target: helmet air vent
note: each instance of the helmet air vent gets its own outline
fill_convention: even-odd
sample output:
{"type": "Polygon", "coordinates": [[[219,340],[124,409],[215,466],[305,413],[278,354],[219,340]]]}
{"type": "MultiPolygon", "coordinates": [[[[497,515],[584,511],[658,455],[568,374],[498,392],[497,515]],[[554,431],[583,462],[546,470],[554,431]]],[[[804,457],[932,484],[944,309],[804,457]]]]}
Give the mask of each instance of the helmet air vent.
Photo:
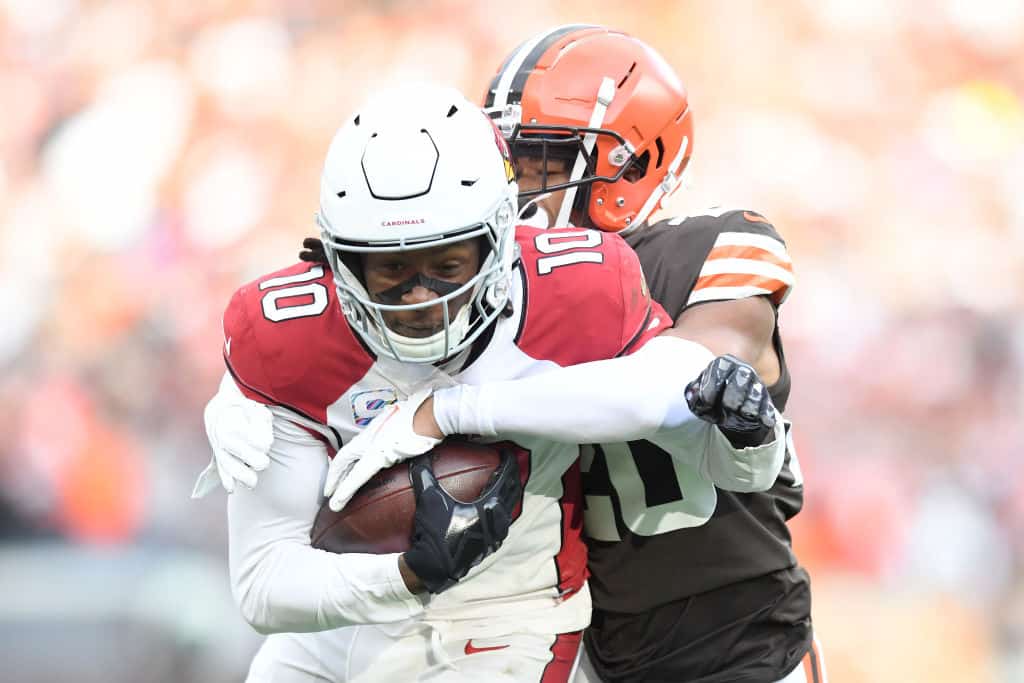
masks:
{"type": "Polygon", "coordinates": [[[617,84],[617,88],[621,88],[632,73],[635,69],[638,64],[634,61],[627,72],[623,77],[617,84]]]}

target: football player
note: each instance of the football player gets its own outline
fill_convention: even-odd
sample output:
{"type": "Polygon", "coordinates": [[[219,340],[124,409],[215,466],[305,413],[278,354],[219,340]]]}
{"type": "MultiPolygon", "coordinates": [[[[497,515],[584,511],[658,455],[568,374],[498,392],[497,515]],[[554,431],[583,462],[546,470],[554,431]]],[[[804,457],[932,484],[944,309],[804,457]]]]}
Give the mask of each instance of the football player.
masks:
{"type": "MultiPolygon", "coordinates": [[[[488,676],[513,680],[567,680],[590,614],[577,445],[540,436],[517,436],[515,467],[523,486],[521,504],[510,505],[512,486],[494,489],[494,503],[508,515],[472,523],[497,525],[478,536],[501,541],[462,556],[450,541],[459,530],[449,504],[418,512],[413,548],[403,555],[333,555],[310,548],[309,535],[329,457],[344,443],[363,456],[330,467],[328,487],[356,480],[363,462],[381,465],[426,452],[438,439],[415,435],[410,420],[431,389],[506,380],[634,353],[671,324],[664,311],[651,300],[635,255],[618,236],[590,230],[544,230],[515,226],[517,188],[503,137],[481,110],[447,88],[422,87],[395,90],[360,109],[338,133],[329,149],[322,179],[319,218],[325,264],[304,262],[260,278],[236,291],[225,313],[225,360],[230,371],[220,391],[264,404],[272,431],[263,484],[235,490],[228,503],[232,585],[245,617],[260,631],[271,634],[250,670],[250,680],[468,680],[488,676]]],[[[751,466],[735,475],[771,482],[784,459],[782,424],[753,371],[739,363],[708,365],[686,402],[683,389],[690,378],[671,378],[647,421],[630,427],[649,437],[670,433],[674,446],[709,463],[742,459],[751,466]],[[740,455],[728,439],[743,435],[754,443],[740,455]]]]}
{"type": "MultiPolygon", "coordinates": [[[[731,354],[751,364],[766,384],[777,408],[784,410],[791,387],[778,325],[778,312],[793,284],[791,260],[781,236],[765,217],[753,210],[719,210],[649,222],[660,203],[680,185],[693,151],[694,131],[687,94],[674,70],[651,47],[626,34],[594,26],[564,26],[532,37],[506,58],[484,95],[511,144],[520,172],[520,195],[536,200],[537,220],[554,225],[574,224],[621,234],[639,256],[653,296],[674,318],[673,332],[718,354],[731,354]]],[[[804,482],[792,448],[777,481],[768,491],[744,493],[712,488],[649,440],[596,446],[583,463],[587,507],[585,514],[595,612],[587,635],[583,681],[824,681],[826,672],[812,630],[810,580],[794,555],[786,522],[802,508],[804,482]],[[702,525],[689,524],[687,515],[705,516],[704,498],[712,498],[710,519],[702,525]]],[[[572,381],[550,374],[551,386],[479,388],[433,406],[446,430],[496,432],[525,426],[502,422],[556,414],[550,406],[572,398],[572,381]],[[534,417],[504,404],[528,400],[538,390],[551,402],[534,417]]],[[[559,412],[559,420],[576,414],[559,412]]]]}
{"type": "MultiPolygon", "coordinates": [[[[522,381],[442,390],[422,405],[415,422],[420,434],[542,435],[569,441],[605,441],[584,456],[585,521],[595,612],[585,638],[587,657],[578,681],[824,681],[825,674],[812,629],[809,577],[794,556],[786,522],[802,508],[802,475],[792,450],[778,479],[766,492],[729,486],[721,477],[701,476],[683,459],[670,457],[658,439],[608,443],[605,437],[625,419],[611,392],[630,392],[638,403],[658,392],[639,363],[657,348],[654,343],[631,358],[565,369],[522,381]]],[[[781,236],[764,216],[752,210],[717,211],[650,222],[649,217],[680,184],[693,150],[693,125],[687,94],[673,70],[653,49],[633,37],[600,26],[563,26],[528,39],[503,62],[485,94],[485,104],[510,142],[519,173],[520,190],[535,225],[580,226],[621,234],[638,254],[654,298],[667,309],[675,324],[666,334],[690,341],[690,349],[664,358],[663,372],[693,377],[710,355],[730,354],[749,363],[764,380],[777,408],[784,409],[791,385],[778,326],[778,311],[793,286],[792,264],[781,236]]],[[[367,474],[360,473],[333,493],[344,499],[367,474]]],[[[735,446],[752,444],[731,435],[735,446]]],[[[343,465],[348,455],[344,450],[335,461],[343,465]]]]}

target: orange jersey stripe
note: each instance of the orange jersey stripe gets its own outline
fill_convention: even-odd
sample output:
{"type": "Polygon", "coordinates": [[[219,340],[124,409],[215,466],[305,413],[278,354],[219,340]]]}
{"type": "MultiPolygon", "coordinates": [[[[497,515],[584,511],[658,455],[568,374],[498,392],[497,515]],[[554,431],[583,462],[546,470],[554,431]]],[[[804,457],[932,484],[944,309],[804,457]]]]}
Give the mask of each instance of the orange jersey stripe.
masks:
{"type": "Polygon", "coordinates": [[[811,663],[811,654],[809,653],[802,659],[802,667],[807,683],[817,683],[811,663]]]}
{"type": "Polygon", "coordinates": [[[790,286],[778,279],[753,274],[735,273],[723,273],[701,277],[697,281],[693,289],[694,292],[709,287],[758,287],[774,293],[783,292],[790,286]]]}
{"type": "Polygon", "coordinates": [[[812,640],[810,649],[802,660],[802,667],[807,683],[827,683],[822,671],[820,671],[821,665],[815,641],[812,640]]]}
{"type": "Polygon", "coordinates": [[[720,246],[712,249],[707,258],[708,261],[716,259],[729,258],[737,258],[753,260],[772,264],[791,272],[793,272],[792,264],[779,258],[774,254],[758,247],[744,246],[720,246]]]}

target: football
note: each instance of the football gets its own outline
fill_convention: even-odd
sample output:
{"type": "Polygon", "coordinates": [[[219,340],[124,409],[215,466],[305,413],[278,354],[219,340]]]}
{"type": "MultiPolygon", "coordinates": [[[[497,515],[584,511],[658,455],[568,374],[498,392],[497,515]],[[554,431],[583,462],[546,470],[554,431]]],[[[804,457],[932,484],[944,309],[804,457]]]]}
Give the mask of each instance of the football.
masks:
{"type": "MultiPolygon", "coordinates": [[[[380,471],[364,485],[340,512],[331,511],[325,500],[317,515],[311,533],[312,547],[338,553],[353,552],[377,554],[407,551],[409,547],[415,509],[415,498],[409,474],[409,460],[380,471]]],[[[493,445],[476,444],[448,438],[429,452],[437,480],[448,493],[460,501],[472,501],[480,495],[500,462],[500,449],[493,445]]]]}

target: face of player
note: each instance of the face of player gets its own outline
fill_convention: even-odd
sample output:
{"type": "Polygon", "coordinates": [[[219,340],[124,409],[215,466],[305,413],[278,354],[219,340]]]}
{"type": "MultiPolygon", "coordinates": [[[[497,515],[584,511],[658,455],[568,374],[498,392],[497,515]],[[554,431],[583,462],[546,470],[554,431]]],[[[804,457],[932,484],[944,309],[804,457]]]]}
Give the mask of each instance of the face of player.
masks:
{"type": "MultiPolygon", "coordinates": [[[[426,249],[402,252],[364,254],[363,265],[366,288],[371,300],[379,303],[409,305],[430,301],[466,283],[479,271],[481,255],[479,242],[474,239],[426,249]],[[441,283],[432,285],[417,280],[417,275],[441,283]],[[446,284],[449,288],[446,292],[435,291],[431,286],[444,289],[446,284]],[[415,279],[415,284],[408,286],[415,279]]],[[[393,332],[406,337],[423,338],[443,330],[444,324],[444,308],[440,304],[407,311],[390,311],[382,313],[385,323],[393,332]]],[[[472,294],[472,288],[449,302],[449,322],[468,301],[472,294]]]]}
{"type": "MultiPolygon", "coordinates": [[[[547,159],[547,180],[545,186],[543,160],[537,156],[521,154],[514,157],[518,175],[517,179],[520,193],[569,182],[573,162],[567,159],[551,158],[547,159]]],[[[554,227],[567,227],[563,225],[555,225],[566,190],[560,190],[535,203],[538,212],[527,212],[519,223],[543,228],[554,227]]],[[[634,162],[621,176],[626,180],[635,183],[645,175],[645,166],[634,162]]],[[[570,222],[579,227],[592,227],[588,217],[576,215],[570,217],[570,222]]],[[[526,203],[521,199],[520,206],[526,203]]]]}
{"type": "MultiPolygon", "coordinates": [[[[525,156],[520,156],[515,159],[518,175],[518,182],[520,193],[541,188],[544,184],[544,164],[540,158],[525,156]]],[[[560,190],[543,199],[536,203],[538,212],[544,212],[548,221],[528,219],[521,222],[542,227],[565,227],[553,225],[559,213],[565,190],[560,190]]],[[[547,163],[547,186],[568,182],[571,170],[569,161],[562,159],[549,159],[547,163]]]]}

